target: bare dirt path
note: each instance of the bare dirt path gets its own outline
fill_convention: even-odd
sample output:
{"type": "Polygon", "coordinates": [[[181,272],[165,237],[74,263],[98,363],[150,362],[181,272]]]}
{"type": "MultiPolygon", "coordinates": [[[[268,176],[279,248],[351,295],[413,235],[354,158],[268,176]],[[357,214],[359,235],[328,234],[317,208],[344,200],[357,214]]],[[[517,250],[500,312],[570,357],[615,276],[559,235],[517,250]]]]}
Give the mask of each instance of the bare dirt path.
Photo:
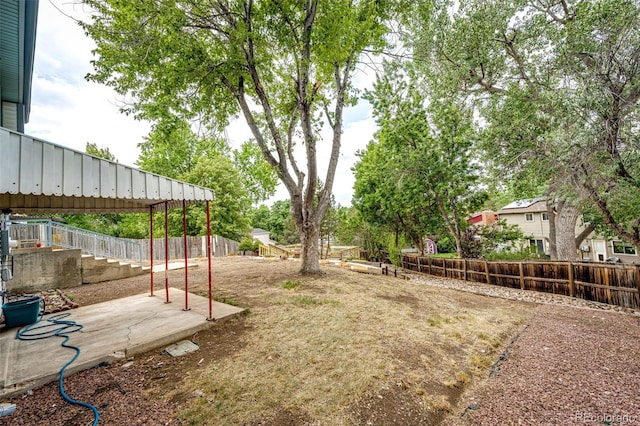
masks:
{"type": "MultiPolygon", "coordinates": [[[[578,412],[586,416],[640,414],[632,394],[640,381],[636,367],[639,359],[638,318],[631,315],[502,299],[443,288],[442,279],[412,281],[362,274],[327,265],[325,277],[300,277],[297,262],[233,257],[214,260],[214,283],[216,299],[249,308],[249,314],[214,326],[191,337],[201,350],[172,359],[160,348],[125,362],[86,371],[64,379],[69,395],[95,404],[101,410],[101,424],[209,425],[355,425],[492,424],[571,424],[578,412]],[[496,378],[488,379],[489,370],[516,335],[496,378]],[[464,411],[472,403],[478,409],[464,411]]],[[[11,418],[0,418],[0,425],[87,425],[92,417],[84,409],[67,406],[58,395],[57,384],[50,384],[12,400],[19,408],[11,418]]],[[[123,280],[84,286],[64,292],[81,305],[148,292],[148,275],[123,280]]],[[[207,290],[207,262],[199,261],[200,266],[189,270],[189,291],[205,295],[207,290]]],[[[184,272],[169,271],[169,284],[182,289],[184,272]]],[[[156,292],[164,287],[164,273],[155,273],[156,292]]]]}

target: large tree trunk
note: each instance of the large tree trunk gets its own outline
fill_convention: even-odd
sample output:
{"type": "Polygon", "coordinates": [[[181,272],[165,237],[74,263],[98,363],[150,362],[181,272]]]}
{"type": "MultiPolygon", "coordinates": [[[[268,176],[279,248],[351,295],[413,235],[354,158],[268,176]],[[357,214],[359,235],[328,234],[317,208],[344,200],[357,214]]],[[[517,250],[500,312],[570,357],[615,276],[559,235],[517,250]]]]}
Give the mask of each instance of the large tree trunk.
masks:
{"type": "Polygon", "coordinates": [[[580,257],[576,248],[576,237],[575,230],[577,222],[580,216],[580,212],[578,208],[569,204],[566,201],[562,200],[556,203],[555,215],[549,219],[555,221],[555,238],[557,257],[555,260],[580,261],[580,257]]]}
{"type": "MultiPolygon", "coordinates": [[[[447,229],[454,237],[456,245],[456,253],[459,258],[463,258],[462,243],[462,237],[460,228],[457,222],[457,218],[455,214],[452,222],[451,218],[450,218],[442,199],[438,194],[434,194],[440,211],[445,223],[447,229]]],[[[454,205],[453,201],[451,204],[454,205]]]]}
{"type": "Polygon", "coordinates": [[[323,274],[320,268],[319,255],[320,252],[318,247],[319,235],[319,227],[307,222],[306,226],[303,225],[300,230],[301,244],[301,273],[307,275],[314,275],[323,274]]]}

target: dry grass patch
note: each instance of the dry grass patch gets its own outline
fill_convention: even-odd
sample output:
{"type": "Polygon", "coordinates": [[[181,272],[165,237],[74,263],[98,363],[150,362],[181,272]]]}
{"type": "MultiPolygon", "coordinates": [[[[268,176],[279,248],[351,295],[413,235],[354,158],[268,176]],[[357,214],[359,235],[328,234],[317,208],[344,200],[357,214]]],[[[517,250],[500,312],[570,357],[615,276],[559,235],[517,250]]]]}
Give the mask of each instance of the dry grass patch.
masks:
{"type": "MultiPolygon", "coordinates": [[[[299,413],[320,424],[343,425],[366,423],[364,416],[372,412],[371,404],[382,403],[392,395],[395,404],[411,404],[409,412],[442,415],[451,411],[458,395],[472,379],[468,372],[484,374],[495,354],[494,341],[509,336],[530,313],[529,305],[433,288],[417,283],[387,277],[361,274],[328,266],[323,278],[295,277],[285,282],[298,283],[284,286],[282,280],[260,286],[249,286],[246,294],[240,294],[240,299],[257,301],[246,321],[249,331],[243,337],[245,343],[239,351],[226,358],[216,361],[176,392],[198,395],[180,415],[187,424],[256,424],[284,410],[299,413]],[[452,383],[450,389],[442,383],[452,383]]],[[[387,417],[390,422],[402,420],[387,417]]]]}

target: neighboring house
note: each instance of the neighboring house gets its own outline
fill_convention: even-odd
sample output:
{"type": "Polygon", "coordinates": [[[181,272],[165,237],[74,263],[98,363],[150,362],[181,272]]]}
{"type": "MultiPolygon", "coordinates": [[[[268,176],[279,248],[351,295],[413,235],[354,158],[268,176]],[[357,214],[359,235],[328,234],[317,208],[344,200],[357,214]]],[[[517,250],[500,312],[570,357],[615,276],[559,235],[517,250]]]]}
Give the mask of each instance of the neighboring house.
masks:
{"type": "Polygon", "coordinates": [[[269,245],[275,245],[278,243],[275,241],[270,239],[270,236],[269,231],[259,228],[253,228],[251,236],[252,240],[258,240],[263,244],[268,246],[269,245]]]}
{"type": "Polygon", "coordinates": [[[0,99],[1,103],[0,114],[0,126],[17,132],[24,133],[24,124],[28,122],[31,102],[31,88],[33,71],[38,7],[38,0],[0,0],[0,99]]]}
{"type": "Polygon", "coordinates": [[[549,219],[545,199],[541,198],[526,200],[519,200],[511,203],[505,206],[497,212],[500,219],[504,219],[508,225],[517,225],[524,234],[530,237],[529,241],[531,246],[535,246],[539,252],[544,253],[548,255],[550,251],[549,246],[549,219]]]}
{"type": "MultiPolygon", "coordinates": [[[[529,236],[529,242],[531,246],[535,246],[539,252],[549,255],[550,251],[549,244],[549,217],[545,198],[537,198],[528,200],[521,200],[513,202],[504,207],[497,212],[500,219],[504,219],[508,225],[517,225],[525,235],[529,236]]],[[[619,239],[609,240],[591,233],[582,243],[580,249],[581,258],[585,261],[604,261],[611,258],[617,258],[624,263],[640,263],[640,256],[633,245],[619,239]]],[[[576,224],[576,235],[584,229],[583,224],[576,224]]]]}

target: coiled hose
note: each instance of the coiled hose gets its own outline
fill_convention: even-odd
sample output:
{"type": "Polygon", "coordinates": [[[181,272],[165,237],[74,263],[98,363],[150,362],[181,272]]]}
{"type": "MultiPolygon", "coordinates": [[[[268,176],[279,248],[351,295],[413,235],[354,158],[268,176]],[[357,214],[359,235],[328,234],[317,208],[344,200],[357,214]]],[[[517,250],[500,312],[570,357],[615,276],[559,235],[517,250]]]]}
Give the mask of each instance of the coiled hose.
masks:
{"type": "Polygon", "coordinates": [[[69,397],[64,390],[63,384],[63,380],[65,369],[77,359],[81,352],[79,347],[67,344],[70,337],[69,334],[76,332],[84,328],[82,325],[70,320],[63,320],[72,314],[68,313],[60,314],[49,317],[45,322],[41,322],[45,309],[36,322],[25,327],[18,331],[16,338],[22,340],[40,340],[52,337],[62,337],[63,339],[61,346],[67,348],[75,350],[75,354],[60,370],[58,383],[59,387],[59,391],[63,399],[70,404],[76,405],[91,409],[94,415],[94,419],[93,426],[97,426],[99,421],[99,413],[97,408],[91,404],[76,400],[69,397]]]}

